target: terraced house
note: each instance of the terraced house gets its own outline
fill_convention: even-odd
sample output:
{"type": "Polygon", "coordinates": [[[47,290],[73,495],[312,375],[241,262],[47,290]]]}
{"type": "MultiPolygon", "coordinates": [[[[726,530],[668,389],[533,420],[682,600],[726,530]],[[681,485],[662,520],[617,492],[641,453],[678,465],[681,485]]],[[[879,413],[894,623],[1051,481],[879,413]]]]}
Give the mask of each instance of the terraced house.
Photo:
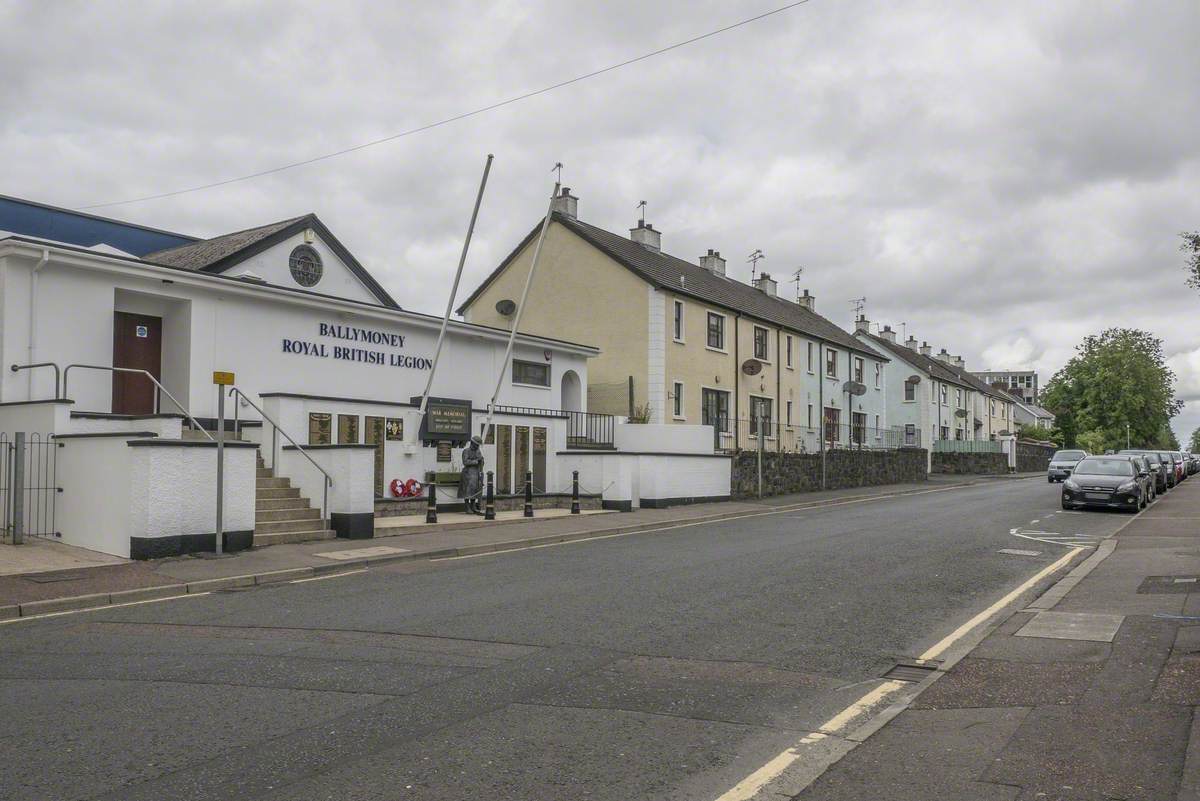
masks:
{"type": "MultiPolygon", "coordinates": [[[[711,249],[694,263],[662,252],[661,232],[643,220],[625,236],[585,223],[578,218],[578,199],[565,188],[557,198],[522,322],[522,330],[580,339],[600,347],[600,355],[590,362],[586,410],[644,418],[649,422],[715,425],[721,447],[757,447],[760,428],[765,430],[764,447],[775,450],[817,450],[823,429],[827,443],[834,446],[895,447],[898,434],[888,427],[884,367],[889,359],[815,312],[815,299],[806,291],[796,302],[778,296],[776,282],[765,272],[751,286],[727,275],[725,258],[711,249]]],[[[471,323],[509,327],[527,277],[540,227],[540,221],[457,310],[471,323]]]]}

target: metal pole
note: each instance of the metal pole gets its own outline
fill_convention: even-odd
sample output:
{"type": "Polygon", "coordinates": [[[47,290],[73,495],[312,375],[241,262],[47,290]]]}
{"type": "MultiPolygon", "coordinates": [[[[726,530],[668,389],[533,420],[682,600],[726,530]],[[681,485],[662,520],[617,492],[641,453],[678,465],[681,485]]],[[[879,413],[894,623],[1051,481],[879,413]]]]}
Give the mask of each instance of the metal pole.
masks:
{"type": "Polygon", "coordinates": [[[539,261],[543,243],[551,220],[554,204],[561,185],[556,181],[536,244],[529,272],[526,279],[510,333],[504,357],[499,369],[495,389],[488,406],[488,417],[483,437],[486,442],[491,431],[495,405],[512,355],[516,336],[525,308],[528,295],[539,261]]]}
{"type": "Polygon", "coordinates": [[[436,478],[436,472],[430,472],[427,484],[427,500],[426,523],[438,523],[437,515],[436,496],[437,485],[436,478]]]}
{"type": "Polygon", "coordinates": [[[494,477],[493,471],[487,471],[487,479],[484,520],[495,520],[494,477]]]}
{"type": "Polygon", "coordinates": [[[215,552],[219,555],[223,553],[223,512],[224,446],[225,433],[224,428],[224,405],[225,395],[224,386],[218,385],[217,426],[216,511],[215,552]]]}
{"type": "Polygon", "coordinates": [[[442,320],[434,355],[419,409],[419,414],[423,417],[438,365],[449,320],[464,267],[486,184],[494,156],[488,153],[481,182],[473,209],[448,301],[445,314],[442,320]]]}
{"type": "Polygon", "coordinates": [[[570,514],[581,514],[580,504],[579,481],[579,471],[573,471],[572,492],[572,501],[570,514]]]}
{"type": "Polygon", "coordinates": [[[825,419],[823,401],[823,390],[825,377],[824,372],[824,346],[818,344],[818,363],[816,371],[819,387],[819,432],[820,454],[820,475],[821,481],[820,486],[823,491],[826,487],[826,454],[825,431],[825,419]]]}
{"type": "Polygon", "coordinates": [[[11,476],[12,524],[12,540],[14,545],[23,544],[24,512],[24,492],[25,432],[14,432],[13,461],[11,476]]]}
{"type": "Polygon", "coordinates": [[[757,495],[760,500],[763,496],[763,465],[762,465],[765,441],[764,418],[761,414],[756,416],[758,433],[757,452],[757,495]]]}
{"type": "Polygon", "coordinates": [[[527,518],[534,517],[532,491],[532,471],[526,471],[525,493],[524,512],[523,516],[527,518]]]}

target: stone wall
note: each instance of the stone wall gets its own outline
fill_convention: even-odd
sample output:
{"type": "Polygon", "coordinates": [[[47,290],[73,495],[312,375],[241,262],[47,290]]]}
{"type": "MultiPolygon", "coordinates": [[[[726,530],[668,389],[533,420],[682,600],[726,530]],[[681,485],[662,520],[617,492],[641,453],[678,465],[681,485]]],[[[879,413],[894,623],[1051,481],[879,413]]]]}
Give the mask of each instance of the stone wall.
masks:
{"type": "Polygon", "coordinates": [[[933,473],[964,475],[1003,475],[1009,472],[1007,454],[1003,453],[936,452],[932,454],[931,469],[933,473]]]}
{"type": "MultiPolygon", "coordinates": [[[[926,481],[927,452],[923,449],[905,448],[894,451],[877,451],[831,450],[826,455],[826,489],[835,489],[926,481]]],[[[763,452],[763,496],[809,492],[821,490],[821,454],[763,452]]],[[[757,497],[757,453],[746,451],[733,456],[732,493],[733,498],[757,497]]]]}
{"type": "Polygon", "coordinates": [[[1017,459],[1016,472],[1044,472],[1048,470],[1050,459],[1057,449],[1054,445],[1043,445],[1017,441],[1017,459]]]}

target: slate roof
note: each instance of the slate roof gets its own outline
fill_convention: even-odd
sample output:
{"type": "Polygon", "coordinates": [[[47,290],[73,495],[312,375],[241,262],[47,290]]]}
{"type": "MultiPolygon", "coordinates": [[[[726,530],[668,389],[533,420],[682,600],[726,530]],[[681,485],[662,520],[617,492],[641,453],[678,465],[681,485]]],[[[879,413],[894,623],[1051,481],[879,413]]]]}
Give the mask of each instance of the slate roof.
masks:
{"type": "MultiPolygon", "coordinates": [[[[704,268],[665,253],[651,251],[629,238],[554,212],[553,219],[652,285],[804,334],[877,358],[884,358],[824,317],[796,303],[769,295],[753,286],[714,273],[704,268]]],[[[459,315],[479,296],[537,234],[541,226],[540,221],[514,250],[457,309],[459,315]]]]}
{"type": "MultiPolygon", "coordinates": [[[[980,389],[963,378],[963,371],[929,356],[908,348],[902,344],[892,342],[882,337],[865,332],[859,332],[859,335],[866,337],[897,357],[923,370],[935,379],[970,389],[980,389]]],[[[995,391],[988,389],[988,395],[994,395],[995,391]]]]}
{"type": "Polygon", "coordinates": [[[277,233],[304,217],[297,217],[231,233],[143,255],[144,260],[159,264],[193,270],[204,270],[226,258],[277,233]]]}

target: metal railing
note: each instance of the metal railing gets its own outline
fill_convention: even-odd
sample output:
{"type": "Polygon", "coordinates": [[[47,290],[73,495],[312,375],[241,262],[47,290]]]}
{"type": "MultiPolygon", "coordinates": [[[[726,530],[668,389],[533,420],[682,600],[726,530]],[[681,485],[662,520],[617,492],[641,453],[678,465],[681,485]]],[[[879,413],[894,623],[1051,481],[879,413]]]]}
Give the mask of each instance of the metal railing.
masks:
{"type": "Polygon", "coordinates": [[[236,386],[232,386],[228,391],[230,397],[243,399],[262,416],[264,420],[272,425],[272,467],[277,469],[277,440],[276,433],[281,434],[325,477],[321,515],[327,526],[328,524],[328,493],[333,484],[333,480],[329,473],[314,460],[310,454],[258,405],[236,386]]]}
{"type": "Polygon", "coordinates": [[[938,439],[932,442],[931,450],[935,453],[1003,453],[1003,443],[997,440],[945,439],[938,439]]]}
{"type": "Polygon", "coordinates": [[[23,370],[27,370],[44,367],[52,367],[55,372],[55,390],[54,399],[58,400],[60,397],[61,372],[59,366],[53,362],[42,362],[22,365],[14,364],[10,365],[10,370],[15,373],[23,370]]]}
{"type": "Polygon", "coordinates": [[[120,373],[141,374],[150,380],[157,389],[155,396],[155,414],[159,413],[161,406],[161,395],[166,395],[192,424],[194,428],[204,434],[210,441],[214,441],[212,437],[190,413],[186,407],[181,403],[148,371],[140,369],[84,364],[69,364],[63,371],[63,381],[62,385],[63,397],[67,397],[69,374],[70,370],[74,368],[88,369],[120,373]]]}
{"type": "Polygon", "coordinates": [[[15,545],[22,544],[26,536],[55,538],[61,536],[56,527],[56,502],[60,489],[57,484],[56,456],[59,445],[51,436],[38,433],[15,432],[11,437],[6,433],[0,435],[0,537],[15,545]]]}
{"type": "Polygon", "coordinates": [[[593,448],[606,449],[614,447],[616,419],[614,415],[598,413],[547,409],[532,407],[497,405],[492,407],[493,413],[539,417],[547,417],[567,420],[567,448],[593,448]]]}
{"type": "Polygon", "coordinates": [[[714,427],[714,450],[728,453],[759,448],[760,432],[765,435],[762,444],[762,450],[793,453],[818,453],[822,448],[822,437],[825,450],[892,450],[921,447],[921,432],[916,429],[908,430],[902,427],[880,428],[849,424],[841,424],[822,427],[789,424],[771,420],[733,419],[720,418],[714,427]]]}

